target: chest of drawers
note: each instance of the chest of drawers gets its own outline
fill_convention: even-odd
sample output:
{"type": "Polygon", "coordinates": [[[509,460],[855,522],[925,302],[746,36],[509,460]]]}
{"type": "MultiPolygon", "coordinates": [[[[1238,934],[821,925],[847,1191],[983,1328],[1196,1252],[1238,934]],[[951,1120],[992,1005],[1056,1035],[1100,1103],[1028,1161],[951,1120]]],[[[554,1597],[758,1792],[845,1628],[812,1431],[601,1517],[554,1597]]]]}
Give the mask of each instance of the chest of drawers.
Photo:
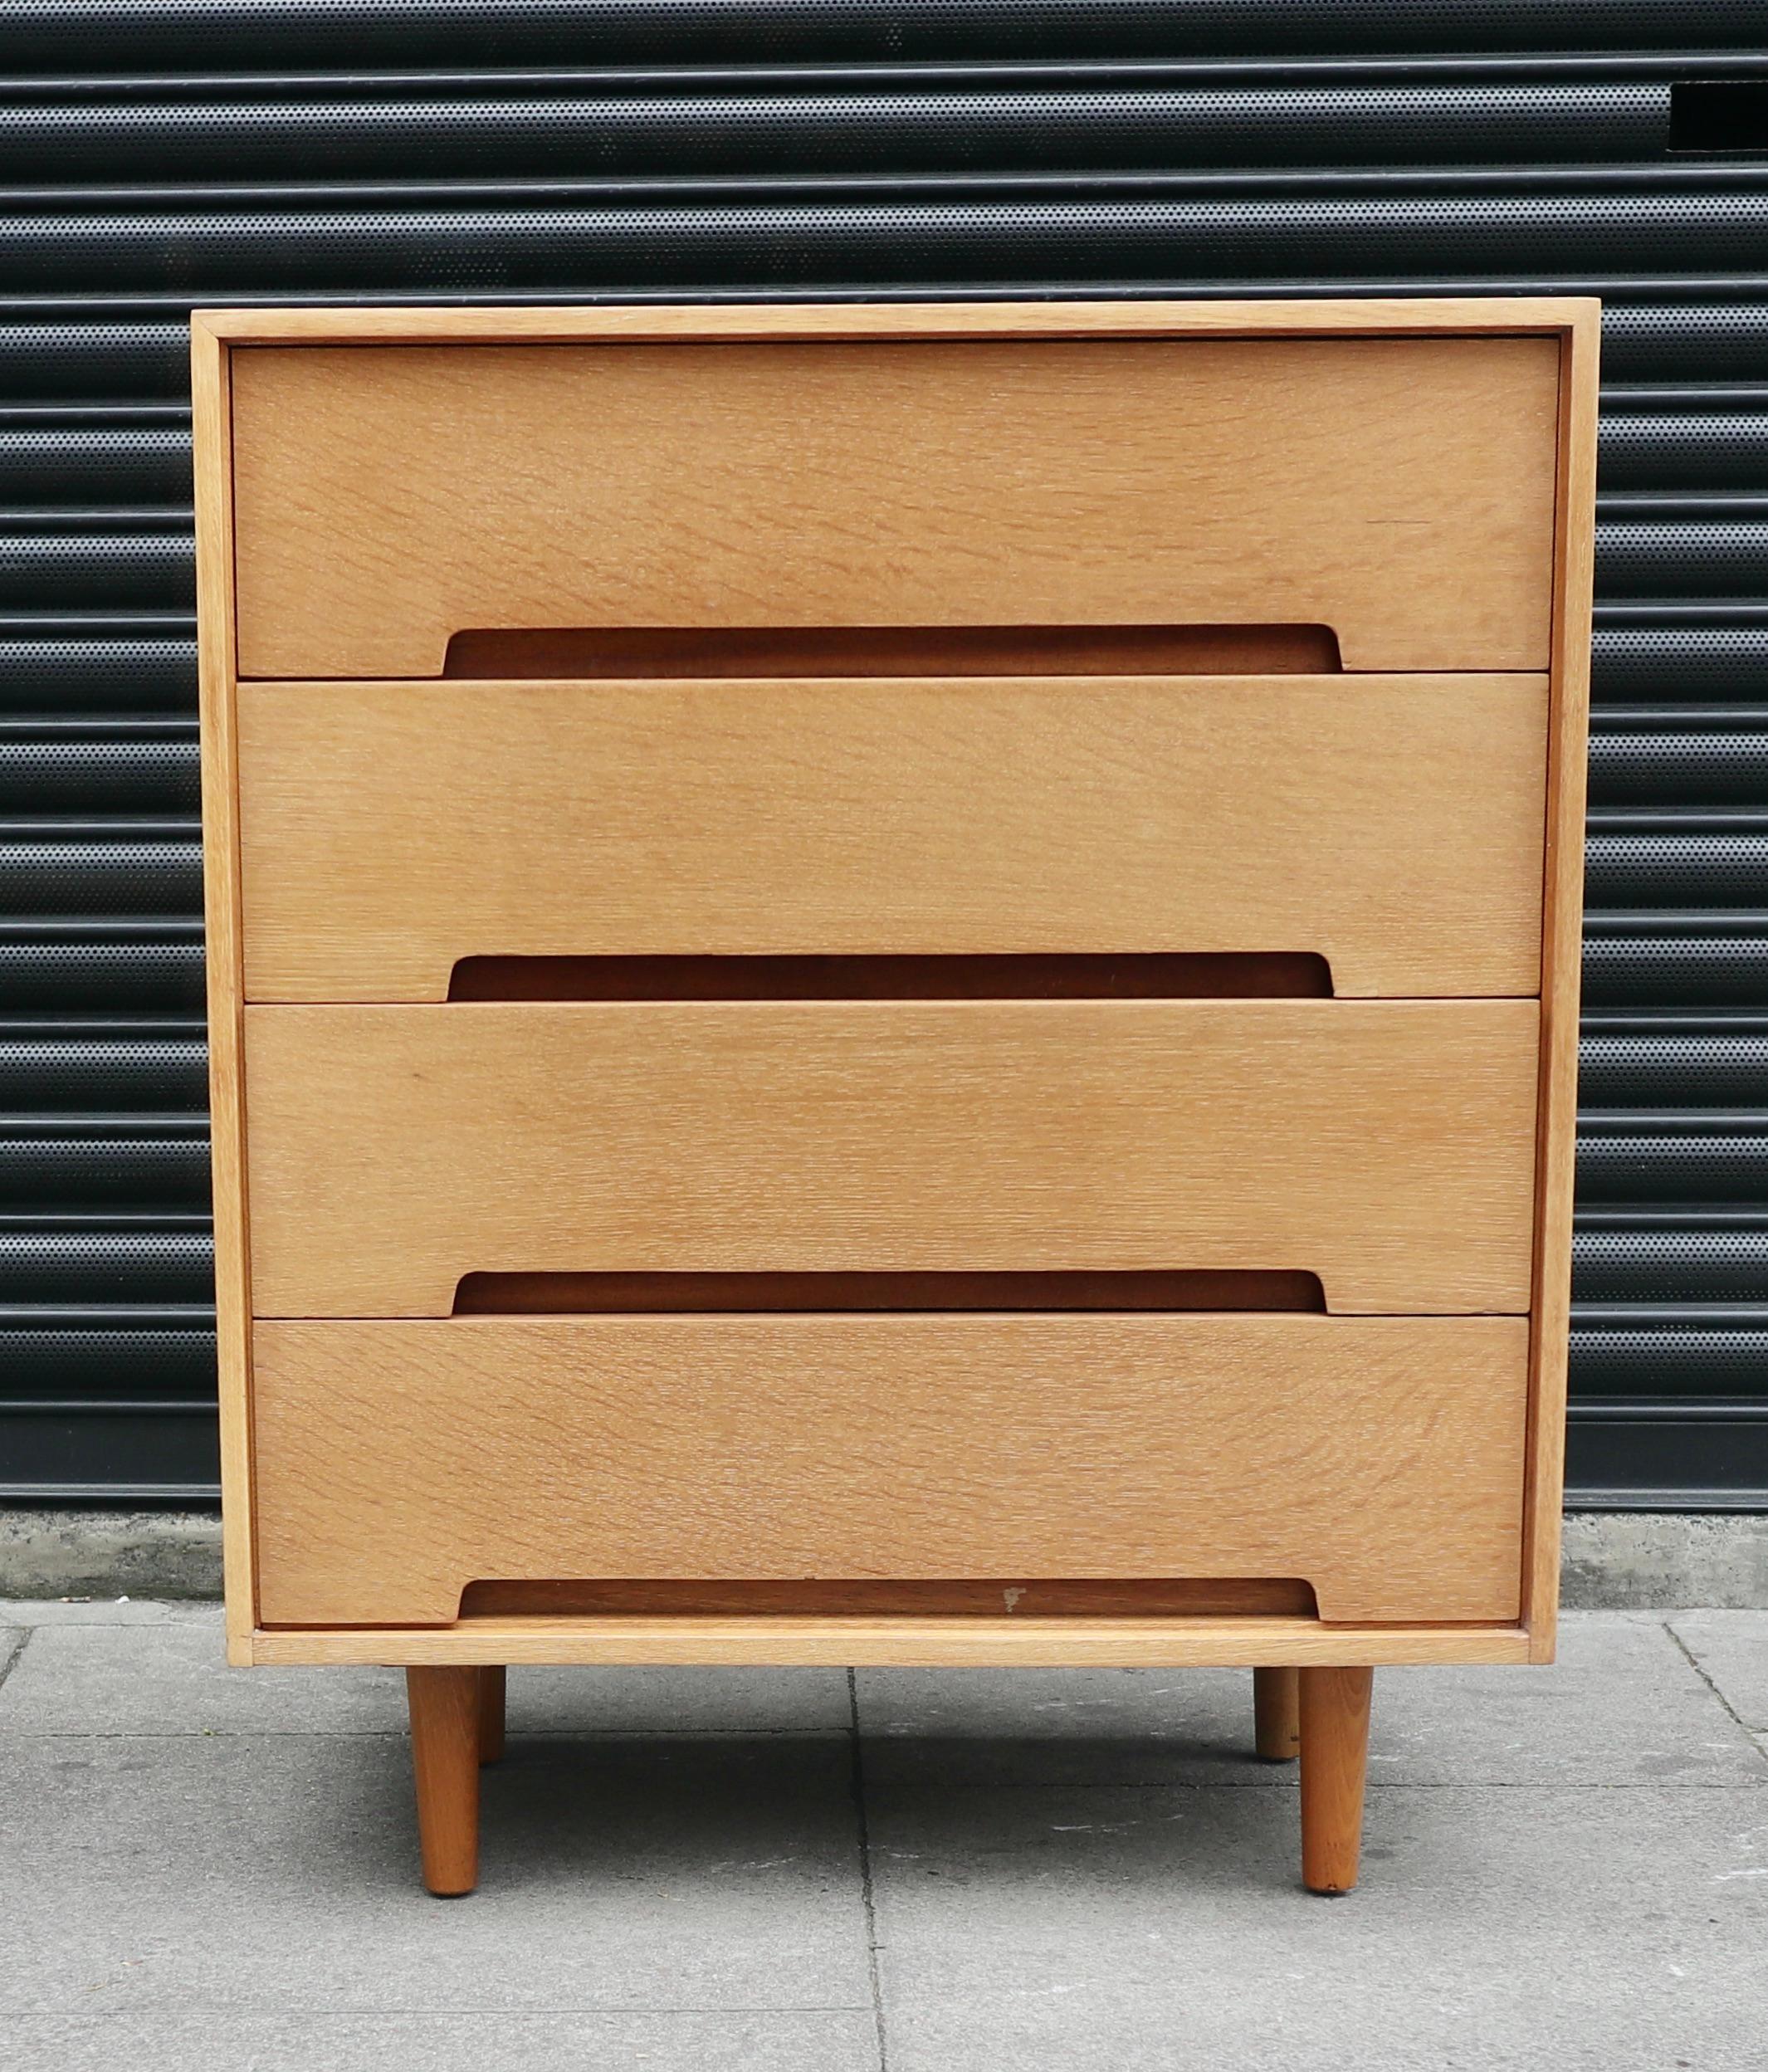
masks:
{"type": "Polygon", "coordinates": [[[238,1662],[406,1664],[427,1881],[447,1892],[474,1881],[477,1763],[499,1744],[504,1666],[521,1662],[1238,1664],[1255,1669],[1261,1752],[1302,1752],[1305,1879],[1320,1890],[1354,1881],[1371,1671],[1380,1664],[1549,1659],[1553,1646],[1569,1253],[1595,401],[1593,304],[1492,301],[212,313],[194,320],[205,809],[230,1656],[238,1662]]]}

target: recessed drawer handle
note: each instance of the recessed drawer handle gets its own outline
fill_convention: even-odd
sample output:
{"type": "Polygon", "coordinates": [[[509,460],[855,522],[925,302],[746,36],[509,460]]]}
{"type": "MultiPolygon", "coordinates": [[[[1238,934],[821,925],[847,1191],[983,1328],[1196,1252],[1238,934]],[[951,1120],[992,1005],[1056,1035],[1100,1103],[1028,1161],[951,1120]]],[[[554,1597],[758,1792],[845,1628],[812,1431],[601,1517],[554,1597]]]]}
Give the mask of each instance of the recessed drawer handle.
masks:
{"type": "Polygon", "coordinates": [[[443,674],[454,678],[730,678],[1119,675],[1333,674],[1342,668],[1337,634],[1325,623],[1150,625],[889,626],[482,628],[457,631],[448,641],[443,674]]]}
{"type": "Polygon", "coordinates": [[[457,1613],[462,1620],[539,1616],[783,1617],[855,1615],[874,1617],[1246,1617],[1320,1618],[1314,1586],[1302,1578],[1234,1577],[882,1580],[867,1578],[779,1581],[616,1579],[481,1579],[465,1586],[457,1613]]]}
{"type": "Polygon", "coordinates": [[[1172,1269],[1169,1270],[787,1272],[473,1272],[457,1283],[452,1307],[456,1315],[549,1314],[1041,1312],[1326,1312],[1322,1283],[1315,1273],[1281,1269],[1172,1269]]]}
{"type": "Polygon", "coordinates": [[[449,1001],[647,1001],[842,999],[1330,998],[1335,989],[1326,958],[1307,950],[1128,954],[1053,953],[742,955],[661,955],[470,956],[452,966],[447,995],[449,1001]]]}

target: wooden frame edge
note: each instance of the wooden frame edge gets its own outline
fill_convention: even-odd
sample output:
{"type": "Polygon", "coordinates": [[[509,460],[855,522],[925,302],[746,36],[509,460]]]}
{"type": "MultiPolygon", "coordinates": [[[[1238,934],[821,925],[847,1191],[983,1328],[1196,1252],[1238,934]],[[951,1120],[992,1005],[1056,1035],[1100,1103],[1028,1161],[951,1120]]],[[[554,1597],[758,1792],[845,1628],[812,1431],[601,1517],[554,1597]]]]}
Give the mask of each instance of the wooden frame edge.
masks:
{"type": "Polygon", "coordinates": [[[241,904],[237,799],[229,349],[220,333],[197,315],[191,325],[204,900],[226,1627],[229,1661],[250,1663],[256,1619],[256,1578],[252,1468],[249,1257],[245,1190],[241,904]]]}
{"type": "Polygon", "coordinates": [[[397,308],[213,309],[193,312],[193,323],[230,345],[574,343],[623,339],[631,340],[900,338],[1237,335],[1568,334],[1591,325],[1600,305],[1585,297],[1446,297],[1198,301],[1077,299],[1021,301],[591,304],[550,307],[501,305],[397,308]]]}
{"type": "Polygon", "coordinates": [[[1530,1638],[1523,1626],[1323,1629],[1314,1620],[1272,1619],[935,1619],[910,1617],[628,1617],[487,1619],[448,1629],[259,1629],[248,1636],[251,1661],[261,1664],[497,1664],[1005,1667],[1375,1666],[1442,1663],[1519,1663],[1529,1659],[1530,1638]]]}
{"type": "Polygon", "coordinates": [[[1587,780],[1600,305],[1589,301],[1576,312],[1565,331],[1560,370],[1547,800],[1543,894],[1542,1029],[1538,1102],[1536,1227],[1524,1526],[1523,1615],[1532,1662],[1552,1661],[1556,1648],[1563,1492],[1583,919],[1584,834],[1587,780]]]}
{"type": "Polygon", "coordinates": [[[955,1662],[1366,1664],[1553,1659],[1558,1591],[1581,935],[1599,302],[1589,297],[1448,297],[1199,301],[1067,300],[1013,302],[696,304],[201,310],[192,315],[211,1098],[214,1116],[217,1310],[229,1659],[237,1662],[955,1662]],[[1082,1634],[1093,1622],[1062,1621],[1060,1635],[1038,1635],[1029,1621],[1004,1622],[984,1652],[926,1653],[955,1636],[910,1632],[891,1622],[803,1622],[788,1636],[775,1622],[735,1622],[767,1631],[699,1633],[710,1621],[619,1622],[617,1632],[581,1621],[544,1635],[487,1623],[473,1631],[270,1631],[257,1628],[252,1504],[249,1249],[245,1182],[239,865],[237,823],[229,352],[235,345],[537,344],[627,340],[1102,336],[1356,336],[1556,335],[1561,339],[1536,1178],[1537,1185],[1520,1625],[1477,1630],[1370,1630],[1348,1651],[1342,1634],[1277,1633],[1267,1621],[1201,1633],[1186,1625],[1082,1634]]]}

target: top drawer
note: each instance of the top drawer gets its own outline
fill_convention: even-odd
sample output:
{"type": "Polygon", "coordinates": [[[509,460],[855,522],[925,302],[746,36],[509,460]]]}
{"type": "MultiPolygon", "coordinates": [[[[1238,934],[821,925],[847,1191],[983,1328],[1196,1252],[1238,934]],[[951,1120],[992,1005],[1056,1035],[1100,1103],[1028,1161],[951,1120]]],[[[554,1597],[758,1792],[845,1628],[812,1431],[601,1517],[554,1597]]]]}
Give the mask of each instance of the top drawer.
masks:
{"type": "Polygon", "coordinates": [[[973,340],[240,347],[232,355],[239,673],[247,678],[440,676],[452,635],[489,628],[1326,625],[1336,633],[1345,667],[1365,671],[1543,670],[1549,658],[1559,341],[1544,336],[1541,337],[973,340]]]}

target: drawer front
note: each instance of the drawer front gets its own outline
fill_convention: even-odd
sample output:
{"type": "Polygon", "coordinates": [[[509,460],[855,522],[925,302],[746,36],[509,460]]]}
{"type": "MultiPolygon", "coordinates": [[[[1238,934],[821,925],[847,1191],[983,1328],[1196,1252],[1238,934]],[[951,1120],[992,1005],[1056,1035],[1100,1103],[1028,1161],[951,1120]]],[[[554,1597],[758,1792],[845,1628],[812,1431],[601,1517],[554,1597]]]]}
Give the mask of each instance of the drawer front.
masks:
{"type": "Polygon", "coordinates": [[[245,684],[238,699],[246,994],[255,1000],[443,1000],[456,959],[479,955],[1308,951],[1324,955],[1342,995],[1533,994],[1539,988],[1546,711],[1544,677],[601,683],[245,684]]]}
{"type": "Polygon", "coordinates": [[[1301,1578],[1326,1620],[1513,1620],[1518,1615],[1527,1328],[1523,1320],[1103,1316],[674,1317],[260,1324],[253,1376],[261,1620],[271,1624],[447,1622],[469,1582],[568,1579],[1301,1578]]]}
{"type": "Polygon", "coordinates": [[[239,672],[248,678],[436,677],[455,633],[520,628],[1326,624],[1353,670],[1544,669],[1548,662],[1559,345],[1544,337],[1386,339],[806,341],[521,346],[239,347],[232,355],[239,672]]]}
{"type": "Polygon", "coordinates": [[[1536,1003],[1150,999],[248,1007],[244,1019],[253,1308],[265,1317],[446,1316],[466,1273],[1227,1269],[1312,1271],[1339,1312],[1525,1312],[1529,1300],[1538,1008],[1536,1003]]]}

